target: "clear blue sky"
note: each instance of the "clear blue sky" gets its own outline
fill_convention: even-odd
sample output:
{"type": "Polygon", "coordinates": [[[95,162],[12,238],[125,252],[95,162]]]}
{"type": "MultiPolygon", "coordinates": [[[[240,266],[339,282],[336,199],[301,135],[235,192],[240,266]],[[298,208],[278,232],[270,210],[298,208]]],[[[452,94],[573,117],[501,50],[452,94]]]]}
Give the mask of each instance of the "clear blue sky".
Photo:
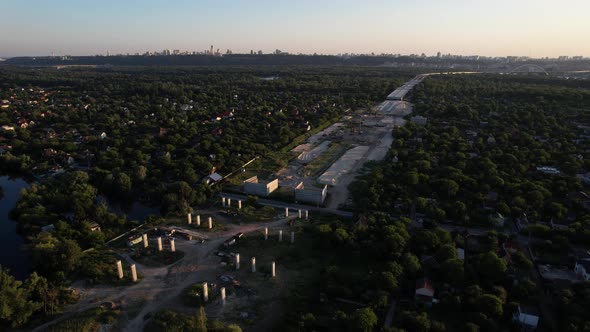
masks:
{"type": "Polygon", "coordinates": [[[437,52],[460,54],[556,56],[561,55],[590,55],[590,0],[305,0],[93,0],[0,0],[0,56],[66,54],[72,55],[138,52],[168,49],[205,50],[212,44],[224,51],[228,48],[238,53],[261,49],[268,52],[278,49],[291,52],[318,53],[422,53],[433,54],[437,52]]]}

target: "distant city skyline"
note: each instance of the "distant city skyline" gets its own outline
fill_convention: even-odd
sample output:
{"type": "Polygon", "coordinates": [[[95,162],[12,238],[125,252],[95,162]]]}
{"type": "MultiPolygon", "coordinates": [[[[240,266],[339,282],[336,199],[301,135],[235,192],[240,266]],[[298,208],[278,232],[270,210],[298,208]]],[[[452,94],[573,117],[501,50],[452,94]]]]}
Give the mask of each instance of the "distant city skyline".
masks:
{"type": "Polygon", "coordinates": [[[72,0],[3,0],[4,17],[0,22],[0,57],[62,55],[131,54],[165,50],[200,51],[208,50],[212,44],[224,54],[228,48],[235,53],[248,53],[252,50],[270,53],[277,49],[295,54],[383,53],[394,54],[449,54],[492,56],[530,56],[535,58],[566,56],[590,56],[590,21],[586,17],[590,10],[590,0],[504,0],[488,1],[458,0],[418,0],[414,1],[380,0],[355,1],[351,0],[303,0],[295,2],[262,0],[243,1],[231,0],[204,1],[174,0],[141,0],[88,2],[72,0]]]}

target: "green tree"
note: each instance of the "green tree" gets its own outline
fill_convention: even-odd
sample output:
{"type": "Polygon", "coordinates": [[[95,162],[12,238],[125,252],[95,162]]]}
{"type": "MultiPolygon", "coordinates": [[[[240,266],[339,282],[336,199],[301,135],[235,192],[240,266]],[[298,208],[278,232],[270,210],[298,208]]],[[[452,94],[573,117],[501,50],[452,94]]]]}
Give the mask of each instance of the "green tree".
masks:
{"type": "Polygon", "coordinates": [[[480,311],[488,316],[494,317],[498,318],[502,316],[503,312],[502,300],[496,296],[489,294],[484,294],[478,298],[477,303],[478,307],[480,311]]]}
{"type": "Polygon", "coordinates": [[[199,332],[207,332],[207,317],[203,306],[200,306],[195,316],[195,321],[196,331],[199,332]]]}
{"type": "Polygon", "coordinates": [[[373,331],[376,326],[378,322],[378,319],[376,315],[370,307],[366,307],[356,311],[351,320],[351,325],[352,331],[369,332],[373,331]]]}
{"type": "Polygon", "coordinates": [[[115,189],[117,193],[118,194],[122,195],[126,195],[130,192],[132,187],[132,183],[131,179],[126,173],[122,172],[119,172],[115,178],[115,189]]]}
{"type": "Polygon", "coordinates": [[[402,325],[407,331],[426,332],[430,330],[431,326],[431,322],[429,317],[427,313],[425,312],[418,313],[405,311],[402,315],[402,325]]]}
{"type": "Polygon", "coordinates": [[[514,265],[516,267],[519,269],[525,270],[529,270],[533,268],[533,262],[526,257],[522,252],[519,251],[511,255],[511,258],[514,265]]]}
{"type": "Polygon", "coordinates": [[[0,267],[0,321],[13,327],[18,327],[22,326],[27,322],[34,312],[40,309],[44,305],[40,303],[32,301],[29,297],[30,296],[28,288],[24,287],[22,282],[16,280],[9,274],[5,270],[0,267]]]}
{"type": "Polygon", "coordinates": [[[405,272],[411,277],[415,277],[421,269],[421,265],[419,260],[418,257],[410,253],[405,253],[402,258],[402,265],[404,269],[405,272]]]}
{"type": "Polygon", "coordinates": [[[379,283],[383,289],[391,293],[397,292],[399,288],[398,281],[394,275],[390,272],[382,272],[380,276],[380,283],[379,283]]]}
{"type": "Polygon", "coordinates": [[[441,264],[440,268],[441,274],[444,280],[447,281],[456,286],[459,286],[464,279],[464,263],[462,260],[455,258],[448,260],[441,264]]]}
{"type": "Polygon", "coordinates": [[[435,256],[438,262],[444,262],[447,260],[457,258],[457,250],[454,245],[450,244],[446,244],[446,245],[441,246],[437,251],[435,256]]]}
{"type": "Polygon", "coordinates": [[[482,278],[489,281],[493,283],[501,280],[505,277],[505,273],[507,269],[505,261],[492,252],[483,253],[479,258],[478,271],[482,278]]]}
{"type": "Polygon", "coordinates": [[[230,324],[225,328],[225,332],[242,332],[242,330],[239,325],[234,324],[230,324]]]}
{"type": "Polygon", "coordinates": [[[55,266],[66,272],[71,272],[77,268],[79,264],[82,255],[82,251],[78,245],[74,240],[66,239],[61,242],[57,247],[55,260],[56,259],[55,266]]]}

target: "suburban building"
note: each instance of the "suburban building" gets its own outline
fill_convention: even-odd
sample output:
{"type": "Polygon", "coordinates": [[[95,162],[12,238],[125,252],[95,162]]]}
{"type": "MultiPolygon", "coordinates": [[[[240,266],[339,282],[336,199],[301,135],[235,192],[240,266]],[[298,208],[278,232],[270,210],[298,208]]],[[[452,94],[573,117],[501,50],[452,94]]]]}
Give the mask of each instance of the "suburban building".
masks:
{"type": "Polygon", "coordinates": [[[91,222],[89,225],[90,230],[93,232],[97,231],[101,231],[100,225],[99,224],[95,222],[91,222]]]}
{"type": "Polygon", "coordinates": [[[496,227],[500,227],[498,228],[504,227],[505,222],[505,218],[501,213],[497,212],[496,212],[489,215],[489,219],[492,224],[496,227]]]}
{"type": "Polygon", "coordinates": [[[544,166],[540,167],[536,167],[537,171],[544,172],[542,173],[554,175],[560,174],[560,170],[554,167],[544,166]]]}
{"type": "Polygon", "coordinates": [[[211,173],[211,174],[205,177],[202,182],[206,184],[211,185],[217,182],[222,180],[223,178],[220,174],[216,173],[211,173]]]}
{"type": "Polygon", "coordinates": [[[586,281],[590,280],[590,259],[586,259],[582,260],[579,260],[575,263],[574,272],[581,278],[586,281]]]}
{"type": "Polygon", "coordinates": [[[521,331],[533,331],[537,329],[539,321],[539,316],[536,310],[532,308],[524,308],[518,305],[517,311],[513,314],[513,321],[521,327],[521,331]]]}
{"type": "Polygon", "coordinates": [[[583,174],[578,174],[577,177],[585,184],[590,184],[590,173],[587,173],[583,174]]]}
{"type": "Polygon", "coordinates": [[[303,182],[300,182],[295,188],[295,201],[320,205],[324,203],[327,195],[327,190],[328,186],[326,184],[322,189],[318,188],[306,188],[303,182]]]}
{"type": "Polygon", "coordinates": [[[13,131],[15,130],[14,126],[4,125],[1,127],[3,131],[13,131]]]}
{"type": "Polygon", "coordinates": [[[427,118],[422,116],[415,116],[411,117],[411,122],[412,122],[417,125],[421,126],[425,126],[427,123],[427,118]]]}
{"type": "Polygon", "coordinates": [[[434,298],[434,294],[435,290],[433,285],[429,278],[421,278],[416,280],[415,295],[415,301],[423,303],[429,306],[432,305],[434,298]]]}
{"type": "Polygon", "coordinates": [[[247,179],[243,183],[243,191],[247,194],[255,195],[265,197],[269,195],[279,187],[278,178],[270,181],[260,181],[256,175],[252,177],[247,179]]]}
{"type": "Polygon", "coordinates": [[[462,248],[456,248],[457,258],[461,260],[465,260],[465,250],[462,248]]]}
{"type": "Polygon", "coordinates": [[[51,224],[41,227],[41,232],[52,232],[55,228],[54,224],[51,224]]]}

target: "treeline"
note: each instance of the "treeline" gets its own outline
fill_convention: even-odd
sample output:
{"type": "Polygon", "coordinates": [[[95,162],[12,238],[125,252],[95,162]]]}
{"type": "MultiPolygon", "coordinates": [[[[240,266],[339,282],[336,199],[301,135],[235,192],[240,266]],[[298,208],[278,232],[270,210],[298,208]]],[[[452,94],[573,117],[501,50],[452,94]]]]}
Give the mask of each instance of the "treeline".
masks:
{"type": "MultiPolygon", "coordinates": [[[[221,57],[216,57],[205,55],[152,56],[138,56],[134,55],[124,56],[72,56],[65,59],[58,57],[14,57],[6,60],[6,64],[15,65],[43,66],[56,65],[108,65],[131,66],[230,66],[238,65],[291,66],[299,65],[332,66],[342,65],[357,66],[374,66],[381,65],[387,62],[394,62],[402,64],[409,64],[418,61],[435,65],[445,60],[420,58],[409,56],[400,56],[396,57],[386,56],[365,56],[343,57],[328,55],[291,55],[283,54],[279,55],[269,54],[260,55],[256,54],[232,54],[221,57]]],[[[477,65],[478,61],[470,59],[455,59],[453,63],[459,63],[467,65],[477,65]]],[[[490,60],[484,63],[491,63],[490,60]]]]}

